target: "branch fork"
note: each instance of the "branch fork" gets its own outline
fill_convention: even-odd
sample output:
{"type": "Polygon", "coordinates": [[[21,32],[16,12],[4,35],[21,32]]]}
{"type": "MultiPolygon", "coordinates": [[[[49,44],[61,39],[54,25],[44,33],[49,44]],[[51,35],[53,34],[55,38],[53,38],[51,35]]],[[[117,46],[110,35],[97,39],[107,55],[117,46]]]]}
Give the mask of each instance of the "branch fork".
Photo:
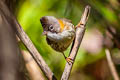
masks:
{"type": "MultiPolygon", "coordinates": [[[[36,62],[47,78],[49,80],[57,80],[53,73],[44,60],[40,54],[37,50],[32,42],[28,36],[24,31],[21,26],[18,22],[16,18],[14,16],[10,11],[4,2],[1,1],[0,5],[1,9],[1,11],[5,13],[4,15],[8,17],[7,18],[11,23],[11,24],[16,31],[16,35],[19,37],[30,53],[33,58],[36,62]],[[7,10],[7,14],[6,12],[7,10]]],[[[67,62],[64,70],[64,71],[62,75],[61,80],[68,80],[69,76],[70,76],[70,72],[71,72],[74,61],[78,51],[80,45],[85,31],[85,26],[88,19],[88,18],[90,11],[90,6],[86,6],[85,9],[85,10],[80,21],[76,27],[76,37],[73,43],[73,44],[69,57],[73,59],[73,63],[69,64],[67,62]]]]}

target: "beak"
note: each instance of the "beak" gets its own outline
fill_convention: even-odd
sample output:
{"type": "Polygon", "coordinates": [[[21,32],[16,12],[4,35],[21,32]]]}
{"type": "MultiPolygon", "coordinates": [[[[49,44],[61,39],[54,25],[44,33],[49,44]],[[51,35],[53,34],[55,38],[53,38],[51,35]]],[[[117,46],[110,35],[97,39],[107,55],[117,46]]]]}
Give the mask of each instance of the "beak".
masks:
{"type": "Polygon", "coordinates": [[[47,35],[47,31],[44,31],[42,34],[43,36],[46,35],[47,35]]]}

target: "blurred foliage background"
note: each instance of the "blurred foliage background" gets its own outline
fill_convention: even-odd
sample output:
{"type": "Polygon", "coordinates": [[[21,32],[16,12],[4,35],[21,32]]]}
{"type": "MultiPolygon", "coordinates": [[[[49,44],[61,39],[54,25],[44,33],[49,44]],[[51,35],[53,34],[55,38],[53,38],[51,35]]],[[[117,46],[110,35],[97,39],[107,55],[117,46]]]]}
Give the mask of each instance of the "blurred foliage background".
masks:
{"type": "MultiPolygon", "coordinates": [[[[19,21],[23,28],[35,45],[38,50],[54,73],[59,80],[61,76],[66,62],[62,54],[53,50],[47,43],[45,38],[46,37],[41,34],[43,30],[40,22],[40,18],[43,16],[54,16],[58,18],[66,18],[72,20],[72,22],[75,26],[79,21],[82,13],[86,5],[90,5],[91,7],[91,11],[89,19],[87,24],[85,36],[84,37],[76,59],[75,63],[73,67],[71,77],[70,75],[70,80],[112,80],[112,77],[106,60],[104,48],[108,48],[110,49],[112,53],[113,59],[116,65],[118,73],[120,73],[119,62],[120,54],[119,50],[120,46],[119,44],[120,38],[120,1],[118,0],[20,0],[16,10],[16,15],[19,21]]],[[[70,50],[70,46],[65,53],[67,57],[68,55],[70,50]]],[[[25,49],[22,44],[20,44],[22,49],[25,49]]]]}

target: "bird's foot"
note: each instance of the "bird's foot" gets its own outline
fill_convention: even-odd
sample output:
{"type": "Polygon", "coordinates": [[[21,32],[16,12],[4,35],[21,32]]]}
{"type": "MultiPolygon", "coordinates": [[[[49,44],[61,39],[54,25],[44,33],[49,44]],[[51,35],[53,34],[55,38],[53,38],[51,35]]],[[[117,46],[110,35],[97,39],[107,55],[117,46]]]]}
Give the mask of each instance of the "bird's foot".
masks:
{"type": "Polygon", "coordinates": [[[73,63],[73,59],[69,57],[66,57],[66,60],[68,63],[69,64],[73,63]]]}

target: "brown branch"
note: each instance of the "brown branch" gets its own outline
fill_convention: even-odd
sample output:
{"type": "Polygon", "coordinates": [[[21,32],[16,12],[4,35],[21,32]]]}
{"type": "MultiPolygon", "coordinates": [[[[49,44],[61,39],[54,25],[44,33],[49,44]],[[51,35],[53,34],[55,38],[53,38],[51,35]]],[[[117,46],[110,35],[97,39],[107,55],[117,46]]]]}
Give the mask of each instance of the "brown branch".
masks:
{"type": "Polygon", "coordinates": [[[55,79],[56,80],[56,79],[52,72],[48,66],[45,62],[41,55],[40,54],[37,50],[34,45],[30,39],[27,35],[22,28],[21,26],[20,28],[20,26],[16,20],[15,21],[15,22],[17,30],[17,34],[18,36],[24,44],[34,59],[41,69],[45,75],[49,80],[51,80],[55,79]]]}
{"type": "Polygon", "coordinates": [[[73,61],[73,63],[69,64],[67,62],[64,70],[64,71],[62,75],[61,80],[68,80],[68,79],[70,75],[74,61],[78,51],[80,45],[85,31],[85,26],[89,16],[90,10],[90,6],[86,6],[85,9],[85,10],[80,21],[76,27],[76,37],[73,43],[73,46],[71,50],[69,58],[70,57],[73,61]]]}
{"type": "Polygon", "coordinates": [[[11,24],[11,26],[15,28],[16,32],[16,33],[21,40],[24,44],[34,59],[41,69],[45,75],[49,80],[56,80],[56,79],[52,72],[48,66],[45,62],[41,55],[40,54],[37,50],[34,45],[30,39],[24,31],[14,16],[9,10],[7,6],[6,7],[6,3],[5,5],[1,0],[0,3],[0,7],[2,12],[4,12],[4,14],[8,20],[11,24]]]}
{"type": "Polygon", "coordinates": [[[114,79],[115,80],[120,80],[118,75],[114,64],[112,60],[111,55],[109,49],[107,49],[105,50],[106,56],[110,70],[112,75],[114,79]]]}

